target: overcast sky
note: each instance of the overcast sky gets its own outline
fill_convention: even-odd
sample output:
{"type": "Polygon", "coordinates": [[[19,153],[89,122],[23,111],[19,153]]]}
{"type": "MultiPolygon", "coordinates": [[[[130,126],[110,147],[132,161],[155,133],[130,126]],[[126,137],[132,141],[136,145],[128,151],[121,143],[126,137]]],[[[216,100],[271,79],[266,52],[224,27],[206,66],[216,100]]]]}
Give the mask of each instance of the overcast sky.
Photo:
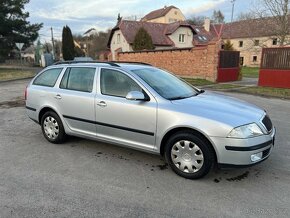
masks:
{"type": "MultiPolygon", "coordinates": [[[[68,25],[74,34],[82,34],[90,28],[94,28],[98,30],[105,30],[113,27],[116,23],[118,13],[120,13],[123,18],[134,16],[141,17],[153,10],[161,8],[161,7],[173,5],[181,9],[185,16],[189,17],[193,15],[204,15],[210,17],[214,10],[220,10],[224,13],[226,21],[230,21],[231,17],[231,9],[232,7],[231,0],[151,0],[31,0],[24,9],[30,13],[30,19],[31,23],[42,22],[44,25],[40,32],[41,42],[48,41],[50,36],[50,26],[54,29],[55,38],[60,39],[63,26],[68,25]]],[[[236,0],[235,7],[235,12],[236,16],[240,12],[249,10],[251,0],[236,0]]]]}

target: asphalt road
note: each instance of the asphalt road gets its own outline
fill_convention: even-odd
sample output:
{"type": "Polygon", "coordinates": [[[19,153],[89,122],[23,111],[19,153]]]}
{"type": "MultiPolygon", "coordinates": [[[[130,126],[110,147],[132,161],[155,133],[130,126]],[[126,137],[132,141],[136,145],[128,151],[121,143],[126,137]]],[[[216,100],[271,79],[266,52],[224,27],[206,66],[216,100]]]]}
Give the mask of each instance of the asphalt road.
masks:
{"type": "Polygon", "coordinates": [[[72,138],[66,143],[62,145],[49,144],[43,137],[39,126],[27,118],[21,97],[27,81],[23,80],[9,83],[0,83],[0,206],[0,217],[127,217],[290,217],[290,101],[237,94],[229,94],[266,108],[278,130],[275,147],[269,159],[262,163],[251,168],[230,170],[214,170],[205,178],[195,181],[188,180],[176,175],[164,165],[164,161],[158,156],[144,153],[112,145],[76,138],[72,138]]]}

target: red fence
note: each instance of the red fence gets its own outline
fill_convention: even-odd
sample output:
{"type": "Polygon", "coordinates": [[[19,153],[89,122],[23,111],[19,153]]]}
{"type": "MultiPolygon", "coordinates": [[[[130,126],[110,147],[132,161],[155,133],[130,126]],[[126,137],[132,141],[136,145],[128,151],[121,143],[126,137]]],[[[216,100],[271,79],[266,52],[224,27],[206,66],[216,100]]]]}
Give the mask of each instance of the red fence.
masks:
{"type": "Polygon", "coordinates": [[[279,48],[264,48],[262,52],[262,59],[259,74],[259,83],[258,81],[259,86],[279,87],[280,88],[290,88],[290,47],[283,47],[279,48]]]}
{"type": "Polygon", "coordinates": [[[220,51],[219,54],[219,62],[217,76],[217,82],[223,82],[234,81],[238,80],[239,74],[239,64],[240,52],[236,51],[220,51]]]}

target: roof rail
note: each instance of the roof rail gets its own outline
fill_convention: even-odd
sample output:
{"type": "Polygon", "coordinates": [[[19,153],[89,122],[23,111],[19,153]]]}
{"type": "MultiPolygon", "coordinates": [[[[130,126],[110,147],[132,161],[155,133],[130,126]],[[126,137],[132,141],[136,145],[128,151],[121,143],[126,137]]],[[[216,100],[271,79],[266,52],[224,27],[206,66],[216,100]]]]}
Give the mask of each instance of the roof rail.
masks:
{"type": "Polygon", "coordinates": [[[65,64],[69,64],[84,63],[102,63],[112,65],[110,66],[120,67],[119,65],[114,63],[115,62],[100,61],[77,61],[71,60],[73,61],[60,61],[53,64],[54,65],[65,64]]]}
{"type": "Polygon", "coordinates": [[[153,66],[151,64],[142,62],[136,62],[132,61],[134,62],[126,61],[112,61],[112,63],[122,63],[127,64],[125,63],[130,64],[137,64],[144,65],[153,66]]]}
{"type": "Polygon", "coordinates": [[[82,61],[72,60],[70,61],[60,61],[53,64],[54,65],[64,64],[68,64],[85,63],[99,63],[108,64],[112,66],[119,67],[121,66],[117,64],[119,63],[130,64],[135,64],[146,65],[151,66],[151,64],[146,63],[142,62],[138,62],[122,61],[82,61]]]}

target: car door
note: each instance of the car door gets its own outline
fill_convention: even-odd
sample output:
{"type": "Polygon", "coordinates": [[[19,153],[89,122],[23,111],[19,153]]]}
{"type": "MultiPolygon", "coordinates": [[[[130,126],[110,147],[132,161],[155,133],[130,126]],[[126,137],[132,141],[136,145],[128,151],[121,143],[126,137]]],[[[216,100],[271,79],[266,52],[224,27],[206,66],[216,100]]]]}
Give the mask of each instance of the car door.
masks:
{"type": "Polygon", "coordinates": [[[96,98],[96,113],[97,135],[98,137],[112,142],[121,143],[130,146],[147,150],[152,150],[155,144],[156,118],[157,104],[155,98],[148,93],[135,79],[128,74],[115,69],[105,68],[101,68],[98,78],[98,86],[96,98]],[[126,100],[126,94],[131,91],[141,91],[148,97],[148,101],[132,100],[126,100]]]}
{"type": "Polygon", "coordinates": [[[55,101],[57,105],[59,111],[63,117],[66,123],[72,132],[82,135],[96,136],[95,115],[95,97],[96,89],[94,86],[95,82],[96,67],[68,67],[65,72],[62,78],[58,89],[55,95],[55,101]]]}

